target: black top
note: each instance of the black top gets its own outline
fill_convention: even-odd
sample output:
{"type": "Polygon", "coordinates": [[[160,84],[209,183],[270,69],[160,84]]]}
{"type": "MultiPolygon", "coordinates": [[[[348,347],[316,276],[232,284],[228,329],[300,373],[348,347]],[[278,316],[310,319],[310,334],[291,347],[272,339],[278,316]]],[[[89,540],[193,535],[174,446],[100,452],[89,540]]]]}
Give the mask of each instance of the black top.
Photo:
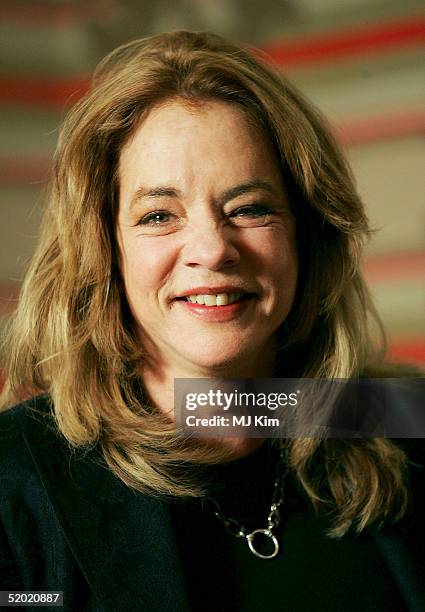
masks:
{"type": "MultiPolygon", "coordinates": [[[[317,517],[307,499],[288,475],[285,480],[284,502],[281,509],[281,527],[275,531],[280,545],[280,554],[273,559],[262,560],[251,552],[246,541],[229,534],[220,520],[214,516],[211,505],[201,501],[181,503],[174,507],[173,515],[190,603],[195,611],[228,611],[237,612],[318,610],[335,611],[401,611],[407,608],[378,548],[371,546],[371,536],[367,534],[335,540],[326,535],[325,531],[330,525],[325,518],[317,517]]],[[[265,528],[273,494],[278,454],[267,442],[247,458],[210,468],[207,473],[211,493],[219,502],[224,515],[235,519],[249,529],[265,528]]]]}
{"type": "MultiPolygon", "coordinates": [[[[167,500],[131,490],[107,468],[97,448],[72,451],[57,430],[51,417],[49,397],[39,397],[0,415],[0,591],[21,588],[34,591],[63,591],[63,612],[139,612],[187,612],[199,610],[233,611],[272,610],[408,610],[412,612],[425,612],[425,478],[424,440],[408,440],[413,511],[404,530],[369,531],[357,539],[346,537],[338,542],[324,536],[326,520],[315,516],[305,498],[289,480],[286,487],[281,534],[282,554],[276,559],[264,561],[253,556],[245,542],[229,535],[221,523],[197,502],[176,505],[167,500]]],[[[265,446],[246,459],[213,468],[203,476],[211,481],[211,492],[221,496],[223,512],[253,528],[261,527],[268,512],[276,461],[265,446]]]]}

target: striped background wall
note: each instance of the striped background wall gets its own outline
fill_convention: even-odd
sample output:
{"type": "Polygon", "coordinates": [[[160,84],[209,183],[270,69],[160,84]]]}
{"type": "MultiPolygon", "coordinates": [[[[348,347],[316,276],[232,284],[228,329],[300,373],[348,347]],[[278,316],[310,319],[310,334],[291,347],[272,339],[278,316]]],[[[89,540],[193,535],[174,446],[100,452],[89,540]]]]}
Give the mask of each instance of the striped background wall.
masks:
{"type": "Polygon", "coordinates": [[[376,235],[366,252],[365,271],[390,336],[392,356],[425,363],[425,137],[425,10],[422,2],[307,0],[303,2],[250,2],[241,10],[241,2],[204,0],[150,3],[130,1],[76,2],[44,1],[22,2],[3,0],[0,6],[0,36],[4,46],[0,60],[0,321],[4,322],[14,309],[24,271],[34,247],[58,127],[67,110],[87,89],[90,71],[105,52],[128,39],[178,27],[213,30],[257,46],[310,97],[329,118],[350,159],[376,235]]]}

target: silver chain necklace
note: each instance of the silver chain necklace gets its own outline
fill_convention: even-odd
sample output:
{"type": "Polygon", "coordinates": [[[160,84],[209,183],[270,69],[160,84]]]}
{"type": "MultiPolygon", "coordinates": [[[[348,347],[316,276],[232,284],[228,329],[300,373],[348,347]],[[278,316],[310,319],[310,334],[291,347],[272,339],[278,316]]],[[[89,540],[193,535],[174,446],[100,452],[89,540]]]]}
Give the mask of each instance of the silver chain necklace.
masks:
{"type": "Polygon", "coordinates": [[[214,508],[213,513],[224,525],[225,529],[233,536],[238,538],[242,538],[246,540],[251,551],[254,555],[262,559],[272,559],[278,555],[280,548],[277,538],[274,531],[280,524],[281,519],[280,512],[280,507],[283,502],[283,483],[288,470],[283,470],[284,463],[283,458],[283,449],[281,449],[280,459],[277,469],[277,475],[275,480],[272,501],[267,519],[267,527],[255,529],[250,531],[235,519],[227,517],[223,514],[219,503],[214,499],[208,499],[214,508]],[[272,545],[272,550],[269,554],[265,554],[259,551],[256,547],[255,540],[259,536],[264,536],[272,545]]]}

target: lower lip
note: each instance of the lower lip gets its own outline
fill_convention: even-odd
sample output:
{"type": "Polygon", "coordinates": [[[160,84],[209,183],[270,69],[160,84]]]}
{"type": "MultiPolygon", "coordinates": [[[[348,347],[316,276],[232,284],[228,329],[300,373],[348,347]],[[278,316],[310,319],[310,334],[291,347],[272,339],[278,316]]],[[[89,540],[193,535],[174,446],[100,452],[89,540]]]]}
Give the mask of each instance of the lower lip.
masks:
{"type": "Polygon", "coordinates": [[[235,302],[231,304],[223,306],[210,306],[202,305],[183,300],[177,300],[177,303],[181,304],[189,313],[198,318],[206,321],[217,322],[222,322],[231,320],[241,315],[252,302],[254,298],[250,297],[243,300],[235,302]]]}

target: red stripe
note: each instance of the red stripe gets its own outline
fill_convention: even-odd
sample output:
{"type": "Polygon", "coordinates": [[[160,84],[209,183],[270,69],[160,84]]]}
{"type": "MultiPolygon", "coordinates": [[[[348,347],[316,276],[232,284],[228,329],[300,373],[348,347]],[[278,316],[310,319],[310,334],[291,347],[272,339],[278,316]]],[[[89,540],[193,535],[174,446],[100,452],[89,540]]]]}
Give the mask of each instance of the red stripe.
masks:
{"type": "Polygon", "coordinates": [[[425,15],[421,14],[414,18],[364,26],[351,27],[345,30],[301,38],[293,40],[266,45],[263,49],[271,58],[273,62],[286,67],[299,67],[322,63],[334,63],[352,57],[364,57],[386,52],[390,52],[396,49],[413,47],[425,42],[425,15]]]}
{"type": "Polygon", "coordinates": [[[33,78],[23,79],[25,78],[3,76],[0,80],[0,102],[4,104],[36,105],[58,107],[74,104],[88,90],[89,84],[89,80],[85,77],[74,77],[67,79],[52,79],[45,77],[33,78]]]}
{"type": "Polygon", "coordinates": [[[369,117],[365,119],[358,119],[351,121],[342,122],[335,126],[335,132],[339,142],[346,146],[358,145],[367,143],[399,138],[411,135],[425,133],[425,108],[417,110],[414,110],[369,117]]]}
{"type": "MultiPolygon", "coordinates": [[[[262,48],[274,62],[285,67],[295,67],[338,62],[348,57],[363,57],[407,47],[417,46],[425,42],[425,15],[419,15],[414,18],[347,29],[347,30],[294,39],[286,42],[273,43],[262,48]]],[[[36,78],[26,79],[3,76],[0,81],[0,103],[34,104],[50,106],[62,106],[74,102],[88,90],[89,82],[88,77],[74,77],[70,79],[62,79],[36,78]]]]}
{"type": "Polygon", "coordinates": [[[50,173],[51,163],[48,158],[24,157],[6,157],[0,156],[0,187],[23,186],[36,185],[47,181],[50,173]]]}
{"type": "Polygon", "coordinates": [[[420,251],[418,252],[394,253],[372,256],[367,257],[364,264],[364,270],[367,281],[372,284],[389,281],[401,281],[413,279],[425,279],[425,252],[420,251]]]}
{"type": "MultiPolygon", "coordinates": [[[[359,25],[340,31],[304,36],[285,42],[270,43],[264,47],[264,51],[270,55],[273,61],[285,65],[302,65],[324,61],[338,61],[343,57],[375,53],[397,46],[413,46],[425,40],[425,16],[420,14],[412,17],[377,24],[359,25]]],[[[112,6],[102,6],[101,13],[95,7],[66,4],[47,5],[43,2],[33,1],[29,2],[3,2],[0,6],[0,21],[11,22],[60,26],[76,23],[83,23],[90,19],[113,19],[118,11],[112,6]]]]}
{"type": "Polygon", "coordinates": [[[389,348],[389,352],[388,353],[391,358],[398,361],[411,362],[425,363],[425,337],[422,338],[406,340],[400,339],[392,342],[389,348]]]}
{"type": "Polygon", "coordinates": [[[116,17],[117,9],[110,3],[109,8],[104,2],[101,11],[87,2],[87,6],[80,6],[74,3],[54,4],[49,5],[44,2],[38,2],[35,0],[28,1],[24,3],[20,2],[6,2],[3,0],[0,6],[0,22],[5,23],[10,23],[33,27],[36,23],[42,26],[57,27],[65,27],[76,24],[83,24],[92,19],[97,20],[116,17]]]}

